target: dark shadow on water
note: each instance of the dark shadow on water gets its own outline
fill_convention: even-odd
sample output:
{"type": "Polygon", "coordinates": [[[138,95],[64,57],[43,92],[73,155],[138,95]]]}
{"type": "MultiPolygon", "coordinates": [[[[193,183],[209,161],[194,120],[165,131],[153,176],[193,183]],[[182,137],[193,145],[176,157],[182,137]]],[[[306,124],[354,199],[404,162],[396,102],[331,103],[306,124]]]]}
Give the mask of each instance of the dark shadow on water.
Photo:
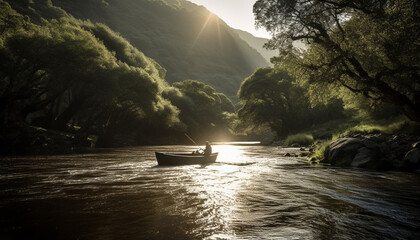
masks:
{"type": "Polygon", "coordinates": [[[195,168],[202,169],[200,168],[205,168],[209,165],[211,164],[192,164],[190,165],[162,165],[164,166],[158,165],[153,166],[150,168],[160,168],[164,169],[169,168],[176,168],[188,166],[198,166],[195,168]]]}
{"type": "Polygon", "coordinates": [[[161,169],[170,168],[174,168],[188,166],[198,166],[195,168],[199,169],[203,169],[210,165],[218,165],[216,166],[225,165],[242,166],[247,166],[251,165],[256,164],[256,162],[242,163],[223,162],[215,162],[217,163],[208,164],[204,164],[198,165],[200,164],[186,165],[172,165],[174,166],[169,165],[165,166],[157,165],[150,167],[153,168],[163,168],[161,169]]]}
{"type": "Polygon", "coordinates": [[[223,162],[218,162],[215,164],[222,165],[227,165],[242,166],[247,166],[252,165],[257,163],[255,162],[243,163],[239,163],[223,162]]]}
{"type": "Polygon", "coordinates": [[[195,168],[199,169],[203,169],[207,167],[209,165],[207,164],[201,164],[203,165],[199,165],[199,166],[195,168]]]}

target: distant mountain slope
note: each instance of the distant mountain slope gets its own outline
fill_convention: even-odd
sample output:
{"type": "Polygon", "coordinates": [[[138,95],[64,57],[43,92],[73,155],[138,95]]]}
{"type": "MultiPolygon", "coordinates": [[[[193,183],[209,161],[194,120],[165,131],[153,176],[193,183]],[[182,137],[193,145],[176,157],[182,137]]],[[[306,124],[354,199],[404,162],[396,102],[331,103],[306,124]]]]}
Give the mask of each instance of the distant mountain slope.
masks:
{"type": "Polygon", "coordinates": [[[264,44],[268,42],[268,39],[257,37],[256,37],[248,32],[237,29],[235,29],[239,36],[251,46],[251,47],[255,49],[265,58],[267,62],[270,62],[270,58],[278,55],[278,51],[276,50],[268,50],[263,47],[264,44]]]}
{"type": "Polygon", "coordinates": [[[238,89],[244,78],[248,76],[258,67],[270,65],[259,53],[240,38],[234,29],[230,28],[227,24],[204,8],[184,0],[51,0],[34,0],[30,1],[20,0],[8,1],[13,5],[21,5],[17,9],[27,13],[31,11],[45,18],[55,18],[62,14],[70,14],[77,18],[104,23],[127,39],[137,48],[148,56],[154,59],[167,70],[166,80],[171,83],[188,79],[193,79],[202,81],[213,86],[230,97],[235,98],[238,89]],[[40,1],[58,8],[52,13],[40,7],[40,1]]]}

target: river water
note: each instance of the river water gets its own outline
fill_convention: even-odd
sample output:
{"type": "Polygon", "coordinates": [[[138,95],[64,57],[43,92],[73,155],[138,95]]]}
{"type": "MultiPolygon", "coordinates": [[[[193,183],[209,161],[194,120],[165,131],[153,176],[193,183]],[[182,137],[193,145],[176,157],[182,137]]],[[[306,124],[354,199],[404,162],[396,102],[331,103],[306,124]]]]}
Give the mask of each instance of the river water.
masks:
{"type": "Polygon", "coordinates": [[[217,163],[206,166],[197,165],[170,167],[158,167],[153,151],[193,151],[193,146],[167,146],[124,148],[99,153],[55,156],[20,157],[0,160],[0,239],[420,239],[420,173],[376,172],[363,170],[313,166],[303,159],[292,157],[283,157],[284,150],[276,147],[217,145],[212,150],[220,152],[217,163]]]}

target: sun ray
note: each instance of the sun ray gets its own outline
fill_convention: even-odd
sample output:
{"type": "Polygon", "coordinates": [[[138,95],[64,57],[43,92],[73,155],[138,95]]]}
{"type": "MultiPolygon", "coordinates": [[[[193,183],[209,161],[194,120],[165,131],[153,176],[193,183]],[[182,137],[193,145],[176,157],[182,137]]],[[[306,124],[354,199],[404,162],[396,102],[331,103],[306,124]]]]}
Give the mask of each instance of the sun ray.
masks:
{"type": "Polygon", "coordinates": [[[217,31],[218,37],[220,49],[221,50],[223,51],[223,45],[221,32],[220,25],[220,19],[218,18],[216,19],[217,31]]]}
{"type": "Polygon", "coordinates": [[[210,12],[206,20],[201,28],[194,41],[191,47],[191,49],[193,49],[200,37],[206,28],[210,21],[214,16],[214,14],[210,12]]]}

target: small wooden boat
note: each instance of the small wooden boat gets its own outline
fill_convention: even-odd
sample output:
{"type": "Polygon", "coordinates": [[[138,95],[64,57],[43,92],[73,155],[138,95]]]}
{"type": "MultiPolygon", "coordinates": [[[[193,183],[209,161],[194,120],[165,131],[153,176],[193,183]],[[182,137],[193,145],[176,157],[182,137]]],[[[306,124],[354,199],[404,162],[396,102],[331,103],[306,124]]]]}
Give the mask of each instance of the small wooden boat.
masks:
{"type": "Polygon", "coordinates": [[[191,153],[183,154],[177,154],[179,153],[173,154],[163,153],[159,152],[155,152],[156,157],[158,164],[158,165],[167,166],[185,165],[202,164],[208,164],[213,163],[217,160],[218,153],[213,153],[210,155],[206,156],[201,154],[197,155],[191,153]]]}

